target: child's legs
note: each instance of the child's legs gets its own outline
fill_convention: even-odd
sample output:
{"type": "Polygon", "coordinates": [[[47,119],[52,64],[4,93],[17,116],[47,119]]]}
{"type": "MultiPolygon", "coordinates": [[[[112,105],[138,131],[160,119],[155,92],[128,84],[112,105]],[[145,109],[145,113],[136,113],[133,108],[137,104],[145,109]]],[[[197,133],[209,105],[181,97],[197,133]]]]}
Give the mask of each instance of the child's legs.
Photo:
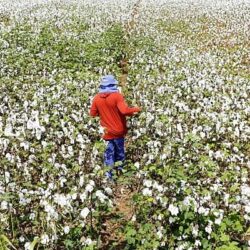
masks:
{"type": "Polygon", "coordinates": [[[121,165],[119,166],[118,167],[119,170],[121,170],[124,164],[125,158],[125,139],[123,138],[119,138],[114,140],[114,145],[115,149],[114,160],[116,162],[121,162],[121,165]]]}
{"type": "Polygon", "coordinates": [[[113,140],[109,140],[105,151],[104,154],[104,162],[105,166],[107,166],[111,167],[110,171],[109,171],[106,173],[109,178],[113,177],[112,176],[112,167],[114,166],[115,160],[115,148],[113,140]]]}

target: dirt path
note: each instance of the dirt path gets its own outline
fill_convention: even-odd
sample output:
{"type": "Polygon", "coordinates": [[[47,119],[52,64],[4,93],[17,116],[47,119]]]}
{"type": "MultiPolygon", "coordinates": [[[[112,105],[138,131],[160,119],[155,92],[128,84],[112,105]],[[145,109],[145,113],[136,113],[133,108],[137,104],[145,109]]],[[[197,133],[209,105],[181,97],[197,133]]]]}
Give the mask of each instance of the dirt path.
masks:
{"type": "MultiPolygon", "coordinates": [[[[113,202],[114,206],[111,212],[108,217],[103,224],[103,231],[101,232],[101,236],[103,244],[100,249],[111,249],[114,242],[116,245],[114,249],[124,249],[125,239],[123,232],[124,225],[133,218],[134,212],[135,214],[134,207],[132,201],[133,195],[138,192],[138,188],[135,179],[132,179],[128,185],[122,184],[117,183],[113,188],[114,195],[113,202]]],[[[135,27],[136,24],[135,17],[138,13],[139,5],[140,7],[141,0],[138,0],[133,7],[131,18],[125,27],[125,31],[129,38],[131,30],[135,27]]],[[[126,86],[127,82],[127,78],[129,73],[129,63],[128,65],[129,58],[125,57],[120,62],[121,71],[120,82],[122,86],[126,86]]]]}
{"type": "MultiPolygon", "coordinates": [[[[138,0],[133,7],[132,14],[131,13],[131,18],[125,26],[125,30],[128,35],[128,37],[130,33],[132,29],[133,30],[136,24],[135,17],[138,13],[140,4],[142,0],[138,0]]],[[[128,73],[129,69],[128,60],[130,58],[125,58],[120,61],[120,65],[122,73],[122,74],[120,77],[120,81],[122,86],[125,86],[127,82],[128,73]]]]}
{"type": "Polygon", "coordinates": [[[103,237],[102,238],[103,245],[102,245],[101,249],[106,250],[110,249],[114,243],[116,244],[115,249],[124,249],[125,237],[123,231],[125,225],[127,221],[130,221],[133,217],[134,213],[134,209],[132,201],[132,198],[136,191],[129,188],[124,185],[119,185],[119,184],[115,187],[114,194],[114,198],[113,200],[114,206],[109,216],[103,224],[105,230],[101,232],[103,237]]]}
{"type": "MultiPolygon", "coordinates": [[[[124,226],[126,222],[132,220],[135,212],[132,200],[135,193],[138,192],[138,183],[132,179],[128,185],[120,184],[116,184],[113,188],[114,195],[113,202],[114,206],[111,212],[108,217],[103,224],[103,230],[101,233],[102,242],[104,243],[100,248],[104,250],[113,249],[119,250],[124,249],[125,245],[125,237],[123,233],[124,226]],[[115,243],[117,245],[113,248],[111,247],[115,243]]],[[[138,13],[139,5],[140,7],[141,0],[138,0],[133,7],[130,21],[125,25],[125,30],[128,35],[128,40],[131,31],[136,25],[135,17],[138,13]]],[[[129,72],[129,63],[128,65],[129,58],[125,57],[120,62],[121,73],[122,73],[119,80],[123,88],[127,83],[127,79],[129,72]]]]}

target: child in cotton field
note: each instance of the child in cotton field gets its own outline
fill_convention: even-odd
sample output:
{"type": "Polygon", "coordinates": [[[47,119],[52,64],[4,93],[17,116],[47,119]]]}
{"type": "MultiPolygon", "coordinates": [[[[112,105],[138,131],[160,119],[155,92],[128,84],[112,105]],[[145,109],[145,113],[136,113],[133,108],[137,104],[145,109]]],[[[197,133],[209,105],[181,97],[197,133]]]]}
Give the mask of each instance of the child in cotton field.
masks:
{"type": "Polygon", "coordinates": [[[141,111],[139,107],[128,107],[125,101],[123,95],[119,91],[117,87],[118,82],[113,75],[107,75],[102,77],[99,89],[99,93],[94,97],[90,110],[90,114],[92,117],[99,116],[100,118],[100,123],[104,130],[103,140],[107,141],[107,146],[104,155],[104,161],[105,165],[112,168],[106,174],[108,178],[112,179],[112,169],[118,161],[122,163],[117,168],[120,172],[123,168],[125,157],[124,138],[127,133],[126,116],[131,116],[136,114],[141,111]]]}

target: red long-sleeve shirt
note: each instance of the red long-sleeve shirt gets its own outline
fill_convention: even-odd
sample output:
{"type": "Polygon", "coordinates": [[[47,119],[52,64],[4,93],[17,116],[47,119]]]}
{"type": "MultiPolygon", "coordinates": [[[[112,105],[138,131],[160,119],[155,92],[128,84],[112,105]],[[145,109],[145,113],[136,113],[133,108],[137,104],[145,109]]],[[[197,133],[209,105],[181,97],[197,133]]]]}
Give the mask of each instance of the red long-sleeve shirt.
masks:
{"type": "Polygon", "coordinates": [[[100,93],[95,96],[92,103],[90,110],[90,115],[94,117],[99,115],[100,119],[100,123],[102,127],[104,127],[105,134],[103,135],[103,139],[107,140],[112,139],[124,137],[127,133],[126,118],[125,116],[132,116],[135,112],[139,112],[141,108],[135,107],[129,107],[124,99],[123,95],[118,92],[112,93],[100,93]]]}

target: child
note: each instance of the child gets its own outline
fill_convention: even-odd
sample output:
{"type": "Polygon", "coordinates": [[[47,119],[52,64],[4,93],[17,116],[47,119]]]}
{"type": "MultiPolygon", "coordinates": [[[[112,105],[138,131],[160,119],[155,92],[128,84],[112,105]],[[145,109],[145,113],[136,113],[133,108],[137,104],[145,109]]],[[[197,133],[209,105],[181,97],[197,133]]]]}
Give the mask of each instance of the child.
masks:
{"type": "Polygon", "coordinates": [[[141,111],[139,107],[128,107],[125,101],[123,95],[119,91],[117,87],[118,82],[113,75],[107,75],[102,77],[100,85],[99,92],[94,98],[90,110],[90,115],[94,117],[99,116],[101,125],[104,129],[103,139],[107,141],[107,146],[104,155],[104,161],[105,165],[111,167],[111,170],[106,173],[108,178],[112,179],[112,168],[116,162],[123,162],[118,168],[118,170],[122,170],[125,158],[124,138],[127,133],[126,116],[131,116],[141,111]]]}

